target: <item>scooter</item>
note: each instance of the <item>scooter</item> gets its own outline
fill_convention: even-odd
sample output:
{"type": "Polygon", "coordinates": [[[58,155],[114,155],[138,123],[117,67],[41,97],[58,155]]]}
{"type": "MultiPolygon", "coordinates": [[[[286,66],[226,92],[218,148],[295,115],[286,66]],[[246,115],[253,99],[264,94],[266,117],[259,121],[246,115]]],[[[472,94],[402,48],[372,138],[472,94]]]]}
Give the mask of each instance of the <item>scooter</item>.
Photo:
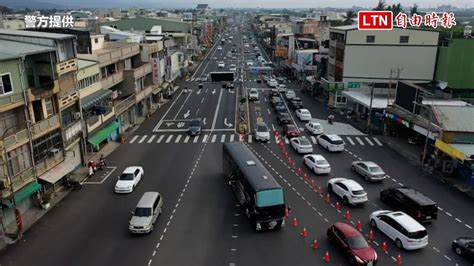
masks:
{"type": "Polygon", "coordinates": [[[334,119],[332,115],[329,115],[327,119],[329,124],[331,124],[332,126],[333,122],[333,118],[334,119]]]}
{"type": "Polygon", "coordinates": [[[101,159],[99,163],[99,170],[102,170],[106,168],[106,163],[105,159],[101,159]]]}
{"type": "Polygon", "coordinates": [[[96,165],[94,161],[91,161],[88,163],[89,177],[93,175],[94,175],[97,170],[97,169],[96,165]]]}
{"type": "Polygon", "coordinates": [[[79,182],[68,177],[66,177],[65,182],[65,187],[69,189],[75,190],[79,190],[82,189],[82,184],[79,182]]]}

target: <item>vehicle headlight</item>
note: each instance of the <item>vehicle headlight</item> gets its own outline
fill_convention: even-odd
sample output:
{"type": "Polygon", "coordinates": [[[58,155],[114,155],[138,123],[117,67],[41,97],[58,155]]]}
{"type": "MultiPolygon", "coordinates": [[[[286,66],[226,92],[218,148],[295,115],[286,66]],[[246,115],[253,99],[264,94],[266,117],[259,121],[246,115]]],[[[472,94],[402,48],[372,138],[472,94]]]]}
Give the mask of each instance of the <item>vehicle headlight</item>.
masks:
{"type": "Polygon", "coordinates": [[[131,185],[126,188],[128,189],[132,189],[133,187],[133,185],[131,185]]]}
{"type": "Polygon", "coordinates": [[[357,256],[355,256],[356,261],[359,263],[364,263],[364,261],[360,258],[357,256]]]}
{"type": "Polygon", "coordinates": [[[457,240],[453,240],[453,243],[457,243],[457,240]]]}

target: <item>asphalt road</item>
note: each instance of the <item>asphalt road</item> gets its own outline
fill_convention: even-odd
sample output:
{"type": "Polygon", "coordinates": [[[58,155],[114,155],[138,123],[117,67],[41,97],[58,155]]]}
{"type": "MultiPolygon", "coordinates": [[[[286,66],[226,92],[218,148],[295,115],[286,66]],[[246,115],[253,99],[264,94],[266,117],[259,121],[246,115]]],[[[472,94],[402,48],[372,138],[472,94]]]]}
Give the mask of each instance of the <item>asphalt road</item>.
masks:
{"type": "MultiPolygon", "coordinates": [[[[310,176],[308,181],[297,175],[292,165],[286,161],[273,133],[269,144],[256,143],[251,135],[245,137],[245,141],[285,189],[285,197],[292,209],[286,227],[276,232],[255,232],[223,178],[221,162],[222,142],[239,141],[239,137],[235,132],[238,89],[231,91],[221,88],[221,84],[204,82],[204,88],[199,90],[195,79],[217,69],[217,61],[224,60],[227,68],[230,61],[243,62],[252,56],[243,52],[240,34],[232,31],[239,52],[234,60],[227,55],[233,44],[226,43],[221,51],[216,48],[221,44],[212,47],[207,57],[198,67],[194,75],[187,80],[177,81],[180,88],[170,102],[142,124],[136,132],[107,159],[111,168],[102,174],[109,177],[101,182],[85,184],[82,190],[73,192],[28,231],[21,242],[0,253],[0,265],[243,265],[321,265],[326,250],[332,255],[330,265],[347,265],[345,255],[326,240],[326,229],[336,221],[361,222],[364,235],[370,231],[368,216],[372,211],[388,208],[378,199],[381,188],[402,185],[415,187],[437,202],[440,208],[438,220],[426,225],[429,236],[429,245],[424,249],[410,252],[398,250],[386,236],[374,229],[375,239],[369,243],[379,252],[379,265],[392,265],[396,256],[400,253],[404,265],[470,265],[450,250],[451,240],[459,236],[472,236],[474,223],[472,202],[431,178],[417,167],[382,144],[378,144],[376,137],[365,135],[339,121],[332,126],[324,122],[329,112],[324,105],[301,93],[297,84],[287,83],[288,89],[294,89],[314,118],[320,119],[326,132],[340,134],[346,142],[346,150],[337,154],[329,153],[314,144],[314,153],[322,154],[332,165],[332,174],[317,176],[302,165],[302,156],[295,153],[288,144],[284,145],[297,167],[310,176]],[[154,232],[141,236],[128,234],[128,221],[139,198],[146,191],[159,191],[164,197],[164,212],[158,219],[154,232]],[[368,192],[369,202],[363,206],[349,207],[342,204],[338,212],[335,207],[337,199],[331,194],[330,204],[325,201],[327,179],[336,176],[349,177],[360,183],[368,192]],[[144,167],[146,176],[133,193],[126,195],[114,194],[113,189],[117,176],[128,166],[139,165],[144,167]],[[372,160],[381,165],[391,177],[382,183],[369,184],[350,170],[350,163],[357,159],[372,160]],[[202,135],[197,137],[188,137],[186,131],[190,120],[198,117],[206,121],[202,135]],[[389,252],[384,254],[379,247],[386,240],[389,252]],[[297,218],[299,224],[296,228],[289,225],[292,218],[297,218]],[[310,236],[303,238],[299,234],[306,227],[310,236]],[[313,240],[318,240],[319,248],[314,251],[311,247],[313,240]],[[187,94],[181,90],[185,86],[192,90],[187,94]],[[346,211],[350,212],[350,220],[343,218],[346,211]],[[311,180],[315,180],[315,188],[310,187],[311,180]],[[317,187],[322,187],[323,194],[318,193],[317,187]]],[[[260,100],[255,102],[247,102],[252,130],[258,117],[281,133],[268,98],[269,89],[264,83],[256,84],[255,77],[246,75],[243,84],[244,89],[259,88],[260,100]]],[[[303,129],[304,124],[298,121],[292,111],[293,122],[303,129]]],[[[310,135],[303,131],[306,136],[314,143],[310,135]]]]}

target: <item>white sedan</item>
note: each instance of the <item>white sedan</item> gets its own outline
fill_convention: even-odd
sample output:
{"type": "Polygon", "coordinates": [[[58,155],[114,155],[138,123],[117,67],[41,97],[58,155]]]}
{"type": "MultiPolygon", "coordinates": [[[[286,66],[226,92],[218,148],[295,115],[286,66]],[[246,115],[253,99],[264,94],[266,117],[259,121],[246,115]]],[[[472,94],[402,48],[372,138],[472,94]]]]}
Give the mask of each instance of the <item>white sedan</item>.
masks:
{"type": "Polygon", "coordinates": [[[304,156],[304,163],[312,170],[317,174],[328,174],[331,172],[331,168],[329,163],[322,155],[316,154],[310,154],[304,156]]]}
{"type": "Polygon", "coordinates": [[[131,193],[139,182],[140,182],[144,175],[144,171],[142,167],[138,166],[133,166],[131,167],[127,167],[120,176],[119,176],[114,189],[116,193],[131,193]]]}
{"type": "Polygon", "coordinates": [[[315,135],[319,135],[324,133],[324,132],[323,128],[319,122],[311,121],[309,121],[309,122],[305,124],[305,128],[312,134],[315,135]]]}
{"type": "Polygon", "coordinates": [[[345,204],[351,204],[351,205],[364,203],[368,201],[367,194],[361,185],[355,181],[350,179],[342,178],[333,178],[328,181],[327,187],[328,185],[328,191],[333,193],[342,198],[345,204]]]}
{"type": "Polygon", "coordinates": [[[292,147],[299,153],[311,153],[313,152],[313,148],[312,145],[309,140],[304,137],[295,137],[297,138],[292,138],[290,141],[292,147]]]}
{"type": "Polygon", "coordinates": [[[300,109],[296,110],[296,115],[300,121],[310,121],[312,118],[311,113],[306,109],[300,109]]]}
{"type": "Polygon", "coordinates": [[[285,94],[285,98],[288,100],[292,99],[292,98],[296,97],[296,95],[294,91],[292,90],[288,90],[285,94]]]}

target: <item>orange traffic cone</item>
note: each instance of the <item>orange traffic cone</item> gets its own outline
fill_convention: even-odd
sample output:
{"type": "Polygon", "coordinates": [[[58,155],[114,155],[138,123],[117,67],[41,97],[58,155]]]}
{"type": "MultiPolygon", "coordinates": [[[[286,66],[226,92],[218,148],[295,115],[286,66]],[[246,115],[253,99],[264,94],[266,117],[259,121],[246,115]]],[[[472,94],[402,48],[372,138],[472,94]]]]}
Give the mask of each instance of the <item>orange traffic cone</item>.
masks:
{"type": "Polygon", "coordinates": [[[308,176],[305,172],[303,179],[305,181],[307,181],[308,180],[308,176]]]}
{"type": "Polygon", "coordinates": [[[302,173],[302,172],[301,168],[298,168],[297,173],[299,175],[303,174],[302,173]]]}
{"type": "Polygon", "coordinates": [[[326,195],[325,200],[326,202],[330,202],[330,197],[329,193],[327,194],[326,195]]]}
{"type": "Polygon", "coordinates": [[[305,228],[303,228],[302,232],[299,234],[304,238],[306,238],[308,236],[307,229],[305,228]]]}
{"type": "Polygon", "coordinates": [[[289,212],[288,208],[285,208],[285,217],[288,217],[289,216],[289,212]]]}
{"type": "Polygon", "coordinates": [[[368,235],[368,239],[371,240],[375,239],[374,238],[374,234],[372,230],[370,230],[368,235]]]}
{"type": "Polygon", "coordinates": [[[315,181],[313,178],[310,183],[310,188],[314,188],[315,186],[315,181]]]}
{"type": "Polygon", "coordinates": [[[288,164],[291,164],[292,162],[291,158],[289,156],[287,162],[288,160],[288,164]]]}
{"type": "Polygon", "coordinates": [[[344,216],[345,219],[348,220],[350,219],[350,212],[348,211],[347,210],[344,216]]]}
{"type": "Polygon", "coordinates": [[[362,231],[362,226],[360,220],[358,221],[357,222],[356,226],[359,231],[362,231]]]}
{"type": "Polygon", "coordinates": [[[317,190],[318,193],[321,194],[322,194],[322,189],[320,185],[317,190]]]}
{"type": "Polygon", "coordinates": [[[317,240],[314,240],[312,244],[312,248],[314,249],[318,249],[319,245],[317,240]]]}
{"type": "Polygon", "coordinates": [[[323,259],[326,263],[330,261],[330,256],[328,251],[327,250],[323,258],[323,259]]]}
{"type": "Polygon", "coordinates": [[[395,263],[398,264],[402,264],[401,254],[399,253],[396,258],[396,259],[395,263]]]}
{"type": "Polygon", "coordinates": [[[384,241],[381,246],[382,251],[386,253],[387,251],[387,245],[385,241],[384,241]]]}
{"type": "Polygon", "coordinates": [[[296,217],[292,219],[291,225],[294,227],[296,227],[298,224],[296,217]]]}
{"type": "Polygon", "coordinates": [[[336,210],[339,210],[340,209],[340,205],[339,202],[336,202],[335,206],[336,210]]]}

